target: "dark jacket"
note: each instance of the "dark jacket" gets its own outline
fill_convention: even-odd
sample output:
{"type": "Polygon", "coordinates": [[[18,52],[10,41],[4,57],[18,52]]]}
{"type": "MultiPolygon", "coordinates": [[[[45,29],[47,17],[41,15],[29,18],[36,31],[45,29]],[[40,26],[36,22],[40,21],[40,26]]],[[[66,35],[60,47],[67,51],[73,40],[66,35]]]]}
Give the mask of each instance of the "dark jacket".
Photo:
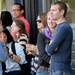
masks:
{"type": "Polygon", "coordinates": [[[37,44],[39,52],[39,65],[42,66],[49,67],[49,65],[50,55],[49,57],[45,50],[45,47],[48,39],[46,38],[44,34],[40,33],[39,32],[37,40],[37,44]]]}

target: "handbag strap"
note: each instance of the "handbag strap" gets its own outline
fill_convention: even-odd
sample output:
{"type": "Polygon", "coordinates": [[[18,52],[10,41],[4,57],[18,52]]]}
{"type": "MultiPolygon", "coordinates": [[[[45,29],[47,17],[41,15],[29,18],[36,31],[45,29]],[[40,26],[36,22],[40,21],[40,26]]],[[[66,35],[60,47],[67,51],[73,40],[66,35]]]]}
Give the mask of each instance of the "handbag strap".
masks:
{"type": "Polygon", "coordinates": [[[11,48],[12,52],[16,55],[15,43],[16,42],[12,42],[11,44],[11,48]]]}

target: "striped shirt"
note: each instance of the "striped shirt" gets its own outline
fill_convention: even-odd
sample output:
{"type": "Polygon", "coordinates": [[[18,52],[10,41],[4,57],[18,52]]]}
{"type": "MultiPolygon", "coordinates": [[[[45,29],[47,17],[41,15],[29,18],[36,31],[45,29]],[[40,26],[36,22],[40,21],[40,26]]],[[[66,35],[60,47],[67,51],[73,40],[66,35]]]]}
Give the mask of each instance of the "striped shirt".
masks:
{"type": "Polygon", "coordinates": [[[18,42],[26,49],[26,45],[28,42],[28,38],[26,34],[21,34],[21,35],[17,41],[18,42]]]}

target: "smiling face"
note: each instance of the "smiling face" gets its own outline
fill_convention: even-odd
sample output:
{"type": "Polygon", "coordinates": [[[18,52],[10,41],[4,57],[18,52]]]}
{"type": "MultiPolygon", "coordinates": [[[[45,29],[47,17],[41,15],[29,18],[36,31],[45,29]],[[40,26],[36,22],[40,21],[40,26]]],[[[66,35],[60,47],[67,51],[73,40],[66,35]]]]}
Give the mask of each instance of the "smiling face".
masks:
{"type": "Polygon", "coordinates": [[[54,29],[56,26],[56,22],[52,19],[50,10],[47,14],[47,22],[48,26],[50,29],[54,29]]]}
{"type": "Polygon", "coordinates": [[[17,4],[13,5],[11,10],[12,16],[16,18],[20,16],[22,14],[22,10],[20,9],[20,5],[15,5],[17,4]]]}
{"type": "Polygon", "coordinates": [[[2,33],[3,37],[2,38],[5,44],[6,42],[7,44],[7,35],[4,33],[2,33]]]}
{"type": "Polygon", "coordinates": [[[11,26],[11,34],[15,40],[16,39],[19,37],[20,33],[19,34],[20,29],[16,24],[14,20],[11,26]]]}
{"type": "Polygon", "coordinates": [[[0,41],[6,44],[7,42],[7,35],[5,33],[1,32],[0,35],[0,41]]]}

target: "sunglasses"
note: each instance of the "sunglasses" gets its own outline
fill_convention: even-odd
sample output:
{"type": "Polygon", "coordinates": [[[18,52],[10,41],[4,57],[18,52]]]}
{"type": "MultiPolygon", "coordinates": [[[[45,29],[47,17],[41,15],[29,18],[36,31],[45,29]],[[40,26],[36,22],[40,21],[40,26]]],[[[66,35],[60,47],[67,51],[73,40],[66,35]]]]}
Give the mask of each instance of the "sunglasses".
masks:
{"type": "Polygon", "coordinates": [[[35,21],[41,23],[41,20],[37,20],[35,21]]]}

